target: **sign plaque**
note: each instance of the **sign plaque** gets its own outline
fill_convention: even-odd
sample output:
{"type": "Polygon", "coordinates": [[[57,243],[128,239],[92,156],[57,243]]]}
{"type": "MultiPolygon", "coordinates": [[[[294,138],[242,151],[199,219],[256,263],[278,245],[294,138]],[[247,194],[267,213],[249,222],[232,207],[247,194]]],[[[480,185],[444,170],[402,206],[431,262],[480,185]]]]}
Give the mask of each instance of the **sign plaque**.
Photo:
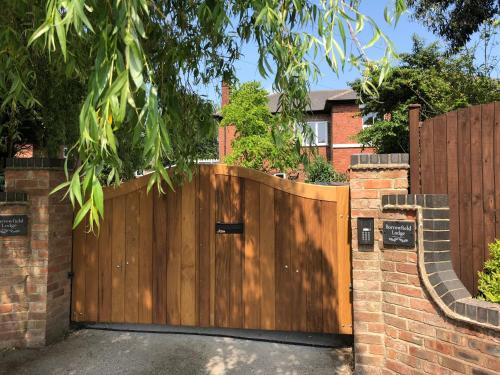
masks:
{"type": "Polygon", "coordinates": [[[383,239],[384,245],[388,245],[410,247],[414,247],[415,243],[415,223],[412,221],[383,221],[383,239]]]}
{"type": "Polygon", "coordinates": [[[27,215],[0,215],[0,237],[13,236],[18,236],[27,235],[28,219],[27,215]]]}

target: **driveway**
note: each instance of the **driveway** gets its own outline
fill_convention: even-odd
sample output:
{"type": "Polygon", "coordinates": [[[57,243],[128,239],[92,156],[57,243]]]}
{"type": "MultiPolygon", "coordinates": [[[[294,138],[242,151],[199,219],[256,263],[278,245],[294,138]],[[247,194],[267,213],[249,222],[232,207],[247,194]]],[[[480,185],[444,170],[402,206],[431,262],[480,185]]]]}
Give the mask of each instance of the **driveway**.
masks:
{"type": "Polygon", "coordinates": [[[241,339],[181,334],[122,332],[86,329],[73,332],[65,341],[41,349],[11,350],[0,353],[0,374],[40,374],[44,375],[79,374],[208,374],[212,375],[227,374],[350,374],[351,348],[327,348],[273,343],[241,339]]]}

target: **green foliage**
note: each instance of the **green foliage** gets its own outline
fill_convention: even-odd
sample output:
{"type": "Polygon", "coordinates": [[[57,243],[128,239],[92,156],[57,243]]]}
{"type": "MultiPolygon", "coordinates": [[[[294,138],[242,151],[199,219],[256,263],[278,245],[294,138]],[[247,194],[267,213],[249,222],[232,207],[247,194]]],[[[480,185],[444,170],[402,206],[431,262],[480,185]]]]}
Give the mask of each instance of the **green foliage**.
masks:
{"type": "Polygon", "coordinates": [[[242,137],[259,134],[265,134],[269,129],[269,125],[275,121],[268,107],[268,92],[262,88],[260,82],[252,81],[243,84],[235,89],[231,94],[230,103],[222,108],[222,119],[221,126],[235,125],[238,135],[242,137]]]}
{"type": "Polygon", "coordinates": [[[493,21],[500,11],[499,0],[407,0],[408,5],[415,10],[415,17],[425,23],[433,32],[446,39],[454,50],[464,46],[470,39],[471,35],[478,31],[483,24],[493,21]]]}
{"type": "Polygon", "coordinates": [[[317,156],[312,162],[308,163],[305,169],[306,177],[306,182],[314,183],[323,182],[321,183],[338,182],[343,182],[347,181],[347,175],[339,172],[335,171],[332,165],[326,160],[321,156],[317,156]]]}
{"type": "Polygon", "coordinates": [[[78,139],[78,112],[84,97],[86,76],[81,75],[80,65],[87,62],[85,55],[79,56],[78,61],[72,58],[67,67],[60,56],[54,55],[49,56],[46,52],[43,43],[35,43],[31,48],[27,47],[29,37],[34,30],[34,26],[44,15],[45,0],[5,0],[0,17],[0,95],[1,102],[0,111],[0,130],[1,156],[11,157],[26,143],[35,144],[38,151],[50,157],[55,156],[59,153],[61,145],[73,144],[78,139]],[[73,74],[68,70],[71,65],[74,69],[73,74]]]}
{"type": "MultiPolygon", "coordinates": [[[[155,185],[162,192],[162,181],[172,185],[165,166],[174,162],[179,172],[189,175],[195,159],[195,147],[186,137],[197,133],[200,137],[213,133],[212,107],[195,95],[192,86],[234,78],[234,63],[239,58],[242,44],[251,40],[256,41],[259,55],[258,68],[262,76],[274,75],[273,90],[280,93],[281,123],[285,133],[305,124],[303,114],[308,105],[308,83],[310,78],[317,78],[319,69],[314,61],[323,56],[337,73],[348,61],[362,71],[378,66],[379,78],[383,78],[387,71],[389,58],[394,55],[393,46],[372,18],[359,12],[360,1],[338,0],[317,3],[305,0],[268,0],[264,1],[234,0],[122,0],[50,0],[34,4],[33,18],[23,35],[30,36],[29,44],[34,48],[45,48],[57,66],[66,68],[68,73],[83,76],[88,84],[79,118],[79,138],[72,151],[81,164],[61,188],[67,188],[72,202],[78,209],[75,225],[88,213],[91,229],[103,215],[102,176],[107,175],[106,184],[119,184],[122,179],[122,161],[119,148],[128,143],[119,138],[121,128],[128,122],[132,130],[123,133],[141,147],[145,167],[153,170],[148,189],[155,185]],[[379,39],[385,43],[385,53],[379,61],[370,60],[366,52],[379,39]],[[357,35],[370,28],[374,37],[366,44],[360,43],[357,35]],[[38,26],[34,32],[30,25],[38,26]]],[[[6,64],[1,64],[0,71],[12,72],[7,96],[1,98],[7,102],[40,100],[24,82],[23,70],[4,70],[6,64]]],[[[387,23],[395,24],[405,8],[405,0],[391,0],[384,14],[387,23]]],[[[363,80],[359,85],[372,93],[377,85],[363,80]]],[[[26,48],[25,43],[18,43],[15,51],[26,48]]],[[[8,63],[13,64],[11,56],[8,63]]]]}
{"type": "Polygon", "coordinates": [[[500,303],[500,240],[497,240],[490,244],[489,247],[490,259],[485,262],[483,271],[478,273],[479,278],[478,282],[479,298],[488,301],[496,303],[500,303]]]}
{"type": "MultiPolygon", "coordinates": [[[[484,74],[483,70],[474,64],[474,51],[464,51],[458,54],[450,55],[440,50],[436,42],[426,46],[422,40],[414,36],[412,53],[401,54],[401,63],[393,69],[379,89],[379,96],[375,97],[366,94],[362,89],[359,80],[352,83],[353,89],[357,91],[364,105],[362,113],[366,115],[373,113],[377,114],[375,124],[362,130],[355,139],[366,147],[375,147],[378,153],[408,152],[408,105],[413,104],[420,104],[422,120],[466,106],[491,102],[500,99],[500,91],[498,81],[484,74]],[[390,118],[384,118],[389,113],[390,118]]],[[[371,78],[372,81],[376,80],[376,76],[371,78]]]]}
{"type": "Polygon", "coordinates": [[[377,153],[407,153],[409,149],[409,141],[407,117],[406,105],[401,109],[395,110],[392,114],[391,120],[378,120],[372,125],[365,128],[356,135],[356,140],[365,147],[375,147],[377,153]]]}
{"type": "Polygon", "coordinates": [[[229,164],[242,166],[267,172],[277,170],[288,173],[297,169],[300,162],[299,154],[295,150],[296,142],[293,132],[282,129],[278,131],[279,127],[277,119],[269,112],[267,93],[258,82],[247,82],[236,88],[231,95],[230,103],[223,108],[222,113],[223,118],[221,122],[222,126],[234,125],[236,129],[236,136],[232,143],[232,152],[226,157],[225,162],[229,164]]]}

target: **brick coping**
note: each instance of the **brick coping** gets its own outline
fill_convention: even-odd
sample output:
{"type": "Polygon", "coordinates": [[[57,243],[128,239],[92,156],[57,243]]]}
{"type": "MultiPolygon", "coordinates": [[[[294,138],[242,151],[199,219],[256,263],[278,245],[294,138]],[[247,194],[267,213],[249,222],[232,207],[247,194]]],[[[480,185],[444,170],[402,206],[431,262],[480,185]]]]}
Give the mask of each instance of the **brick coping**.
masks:
{"type": "Polygon", "coordinates": [[[410,169],[409,160],[409,154],[356,154],[351,156],[351,164],[350,169],[353,170],[381,169],[410,169]]]}
{"type": "Polygon", "coordinates": [[[19,204],[19,203],[23,204],[28,202],[28,197],[27,193],[23,192],[0,192],[0,205],[3,204],[19,204]]]}
{"type": "Polygon", "coordinates": [[[453,269],[451,258],[451,250],[449,228],[449,208],[447,195],[429,194],[415,194],[413,195],[382,195],[382,210],[389,210],[393,209],[402,210],[415,210],[417,214],[417,241],[418,269],[424,285],[434,301],[446,316],[452,319],[476,325],[500,332],[500,304],[491,303],[473,298],[461,282],[453,269]]]}
{"type": "Polygon", "coordinates": [[[5,168],[8,169],[63,169],[66,160],[58,158],[5,158],[5,168]]]}

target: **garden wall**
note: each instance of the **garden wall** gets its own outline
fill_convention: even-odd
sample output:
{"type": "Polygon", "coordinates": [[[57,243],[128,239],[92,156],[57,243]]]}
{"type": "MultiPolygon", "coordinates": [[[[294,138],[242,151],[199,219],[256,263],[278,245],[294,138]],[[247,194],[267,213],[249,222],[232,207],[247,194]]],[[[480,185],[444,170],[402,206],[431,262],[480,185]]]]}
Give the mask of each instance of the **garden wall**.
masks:
{"type": "Polygon", "coordinates": [[[449,211],[446,195],[407,195],[408,155],[355,155],[351,162],[351,203],[353,283],[355,373],[364,374],[495,374],[500,371],[500,345],[499,306],[473,299],[453,271],[450,254],[449,211]],[[385,220],[403,220],[408,223],[416,223],[416,245],[409,247],[384,245],[382,227],[385,220]],[[357,237],[358,218],[374,218],[374,245],[359,245],[357,237]]]}
{"type": "MultiPolygon", "coordinates": [[[[11,347],[30,347],[41,346],[62,336],[67,330],[69,326],[70,281],[68,277],[71,269],[71,238],[72,209],[67,200],[62,201],[61,193],[49,196],[49,192],[64,179],[61,160],[45,159],[7,159],[5,174],[7,192],[0,194],[0,213],[3,221],[14,215],[27,215],[27,230],[25,234],[11,236],[4,232],[0,237],[0,348],[11,347]]],[[[0,233],[5,229],[2,225],[0,233]]]]}

